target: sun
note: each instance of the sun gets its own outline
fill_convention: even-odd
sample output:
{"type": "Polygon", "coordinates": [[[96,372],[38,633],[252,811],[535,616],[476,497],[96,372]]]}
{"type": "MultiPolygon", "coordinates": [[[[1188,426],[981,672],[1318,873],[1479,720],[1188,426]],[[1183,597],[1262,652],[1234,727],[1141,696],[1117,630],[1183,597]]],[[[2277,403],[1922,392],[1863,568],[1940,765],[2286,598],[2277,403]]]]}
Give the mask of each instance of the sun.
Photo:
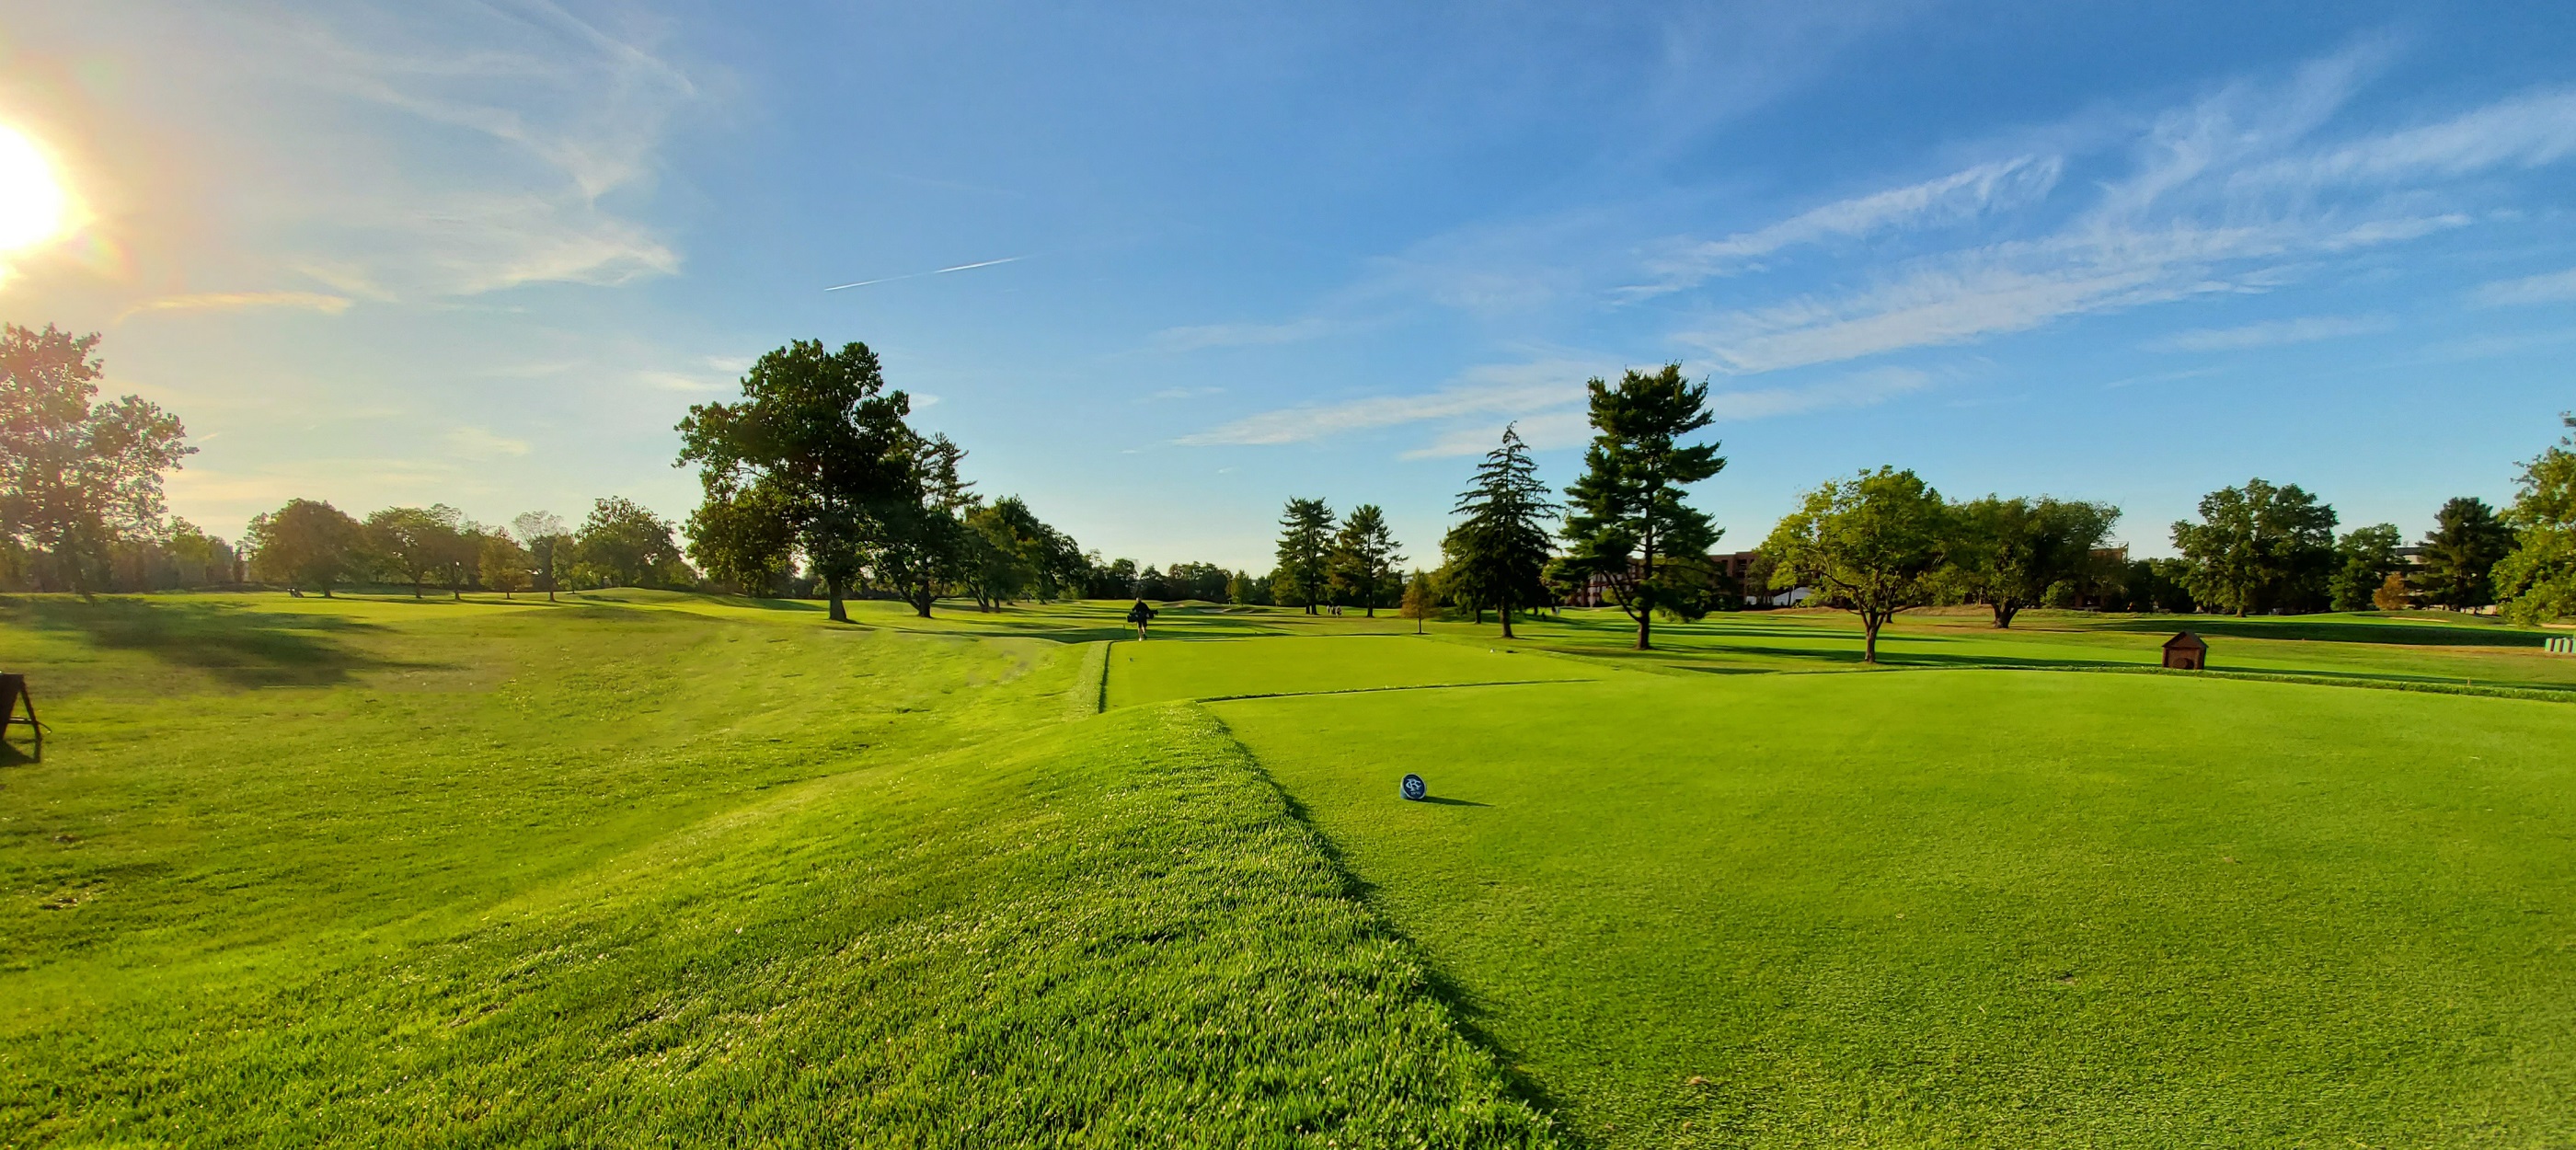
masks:
{"type": "Polygon", "coordinates": [[[14,252],[51,240],[61,231],[67,214],[67,197],[50,164],[30,139],[13,128],[0,124],[0,253],[14,252]]]}

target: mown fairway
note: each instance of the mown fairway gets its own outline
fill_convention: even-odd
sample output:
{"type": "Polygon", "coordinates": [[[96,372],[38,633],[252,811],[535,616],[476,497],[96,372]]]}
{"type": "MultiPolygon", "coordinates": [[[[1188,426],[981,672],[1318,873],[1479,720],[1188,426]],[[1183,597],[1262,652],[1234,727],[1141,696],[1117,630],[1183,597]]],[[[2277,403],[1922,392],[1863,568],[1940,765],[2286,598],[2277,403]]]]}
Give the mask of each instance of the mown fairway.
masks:
{"type": "MultiPolygon", "coordinates": [[[[1322,830],[1386,911],[1454,984],[1471,1019],[1582,1137],[1608,1145],[2087,1144],[2557,1144],[2576,1132],[2576,708],[2560,703],[2216,679],[1981,670],[1853,675],[1615,675],[1596,681],[1239,699],[1212,707],[1322,830]],[[1409,770],[1432,780],[1433,803],[1399,801],[1395,781],[1409,770]]],[[[1119,645],[1111,681],[1176,682],[1164,668],[1190,668],[1219,694],[1291,689],[1313,672],[1287,643],[1119,645]]],[[[2357,643],[2371,622],[2327,621],[2335,658],[2307,655],[2297,631],[2252,642],[2276,667],[2403,680],[2427,665],[2511,666],[2524,652],[2357,643]]],[[[2096,632],[1995,636],[1930,632],[1897,647],[1899,659],[1947,644],[2011,667],[2027,655],[2080,663],[2123,648],[2096,632]]],[[[1815,622],[1774,616],[1688,629],[1657,669],[1700,657],[1775,658],[1815,622]]],[[[1536,628],[1537,644],[1572,650],[1565,633],[1536,628]]]]}
{"type": "Polygon", "coordinates": [[[1326,1142],[1522,1145],[1547,1138],[1485,1054],[1456,1033],[1411,952],[1354,899],[1312,833],[1202,711],[1145,707],[1097,717],[1097,646],[822,626],[810,604],[769,610],[663,597],[564,606],[197,596],[125,601],[0,600],[0,653],[34,673],[54,733],[43,761],[0,768],[0,1143],[573,1144],[672,1142],[935,1145],[1326,1142]]]}
{"type": "Polygon", "coordinates": [[[1849,672],[1858,645],[1846,620],[1802,613],[1729,617],[1659,630],[1665,649],[1635,655],[1615,613],[1532,621],[1518,644],[1485,627],[1188,605],[1166,611],[1140,645],[1106,602],[917,619],[874,602],[837,628],[813,605],[612,592],[562,604],[220,596],[0,600],[0,663],[32,672],[54,732],[44,761],[0,763],[0,1143],[558,1145],[653,1141],[866,1144],[1763,1145],[2562,1144],[2576,1126],[2576,705],[2576,660],[2539,653],[2535,634],[2446,619],[2193,620],[2233,678],[2145,671],[2175,620],[2038,616],[2001,635],[1954,615],[1907,620],[1888,639],[1889,670],[1849,672]],[[1405,770],[1430,777],[1434,802],[1396,798],[1405,770]]]}

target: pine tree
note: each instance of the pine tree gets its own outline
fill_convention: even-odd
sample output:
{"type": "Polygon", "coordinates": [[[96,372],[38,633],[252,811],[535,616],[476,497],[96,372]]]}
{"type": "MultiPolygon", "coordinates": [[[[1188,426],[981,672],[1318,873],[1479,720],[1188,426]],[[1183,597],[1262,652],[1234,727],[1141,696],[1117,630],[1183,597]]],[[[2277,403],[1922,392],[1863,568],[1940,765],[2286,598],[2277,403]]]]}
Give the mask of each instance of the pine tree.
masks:
{"type": "Polygon", "coordinates": [[[1377,600],[1382,596],[1398,564],[1406,561],[1386,524],[1381,508],[1365,503],[1349,512],[1335,540],[1331,561],[1330,581],[1336,596],[1345,599],[1356,597],[1372,619],[1377,600]]]}
{"type": "Polygon", "coordinates": [[[1273,578],[1273,592],[1282,606],[1303,606],[1308,614],[1315,614],[1324,594],[1333,539],[1333,513],[1324,499],[1291,499],[1287,502],[1279,522],[1282,532],[1276,548],[1277,570],[1273,578]]]}
{"type": "Polygon", "coordinates": [[[1569,488],[1564,532],[1572,551],[1559,565],[1559,578],[1578,582],[1597,578],[1609,585],[1612,600],[1637,623],[1636,650],[1651,649],[1652,613],[1659,608],[1694,615],[1704,608],[1711,579],[1706,555],[1720,534],[1706,515],[1682,502],[1688,486],[1715,476],[1726,465],[1716,443],[1685,445],[1679,440],[1710,425],[1706,384],[1688,384],[1676,363],[1650,375],[1629,369],[1615,387],[1596,377],[1588,382],[1590,422],[1596,433],[1586,454],[1586,473],[1569,488]]]}
{"type": "Polygon", "coordinates": [[[2490,577],[2493,567],[2514,549],[2514,533],[2485,502],[2473,496],[2449,499],[2437,513],[2436,528],[2422,539],[2423,569],[2419,579],[2429,602],[2456,610],[2487,605],[2495,600],[2490,577]]]}
{"type": "Polygon", "coordinates": [[[1472,604],[1495,607],[1501,617],[1503,638],[1513,638],[1512,610],[1539,606],[1549,598],[1543,579],[1550,552],[1550,533],[1544,521],[1560,508],[1548,498],[1548,488],[1538,480],[1527,446],[1512,425],[1506,427],[1500,445],[1481,462],[1468,489],[1460,494],[1454,512],[1465,517],[1442,542],[1451,573],[1453,593],[1472,604]]]}

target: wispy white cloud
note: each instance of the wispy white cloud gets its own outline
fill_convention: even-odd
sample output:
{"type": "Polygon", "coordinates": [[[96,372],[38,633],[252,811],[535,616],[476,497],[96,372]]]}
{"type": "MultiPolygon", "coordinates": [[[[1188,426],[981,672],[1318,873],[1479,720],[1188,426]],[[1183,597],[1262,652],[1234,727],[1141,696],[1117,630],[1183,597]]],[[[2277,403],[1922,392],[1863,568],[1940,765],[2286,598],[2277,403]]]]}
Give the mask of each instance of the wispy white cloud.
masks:
{"type": "Polygon", "coordinates": [[[1183,446],[1268,445],[1308,442],[1348,433],[1422,422],[1492,414],[1522,415],[1582,401],[1584,381],[1605,371],[1599,363],[1564,359],[1549,359],[1523,363],[1486,365],[1468,369],[1442,388],[1424,394],[1372,397],[1331,404],[1299,406],[1255,414],[1178,440],[1183,446]]]}
{"type": "MultiPolygon", "coordinates": [[[[2470,226],[2472,215],[2444,205],[2436,182],[2510,166],[2528,167],[2576,155],[2576,98],[2553,92],[2517,96],[2434,123],[2319,147],[2307,141],[2342,108],[2371,63],[2366,52],[2320,61],[2275,90],[2240,85],[2158,118],[2138,144],[2129,176],[2103,185],[2096,201],[2042,238],[1995,243],[1916,258],[1880,272],[1874,284],[1837,295],[1809,296],[1706,316],[1675,335],[1733,373],[1760,372],[1975,341],[2081,315],[2114,311],[2210,293],[2268,290],[2297,262],[2470,226]]],[[[2268,331],[2239,338],[2279,340],[2297,333],[2268,331]]],[[[1916,185],[1899,202],[1932,199],[1916,185]]]]}
{"type": "Polygon", "coordinates": [[[2221,328],[2203,328],[2177,332],[2144,344],[2148,350],[2190,352],[2227,351],[2312,342],[2384,332],[2395,326],[2388,318],[2380,316],[2313,316],[2221,328]]]}
{"type": "MultiPolygon", "coordinates": [[[[1932,386],[1933,376],[1920,370],[1893,367],[1868,370],[1805,385],[1712,392],[1707,402],[1717,422],[1744,422],[1830,410],[1870,406],[1932,386]]],[[[1515,420],[1519,434],[1536,450],[1573,447],[1587,443],[1593,434],[1587,410],[1560,407],[1515,420]]],[[[1405,459],[1458,457],[1485,453],[1497,445],[1504,424],[1498,421],[1444,429],[1431,442],[1402,454],[1405,459]]]]}
{"type": "Polygon", "coordinates": [[[222,311],[276,308],[311,310],[333,315],[347,311],[353,301],[343,296],[297,291],[250,291],[194,293],[151,297],[129,307],[117,317],[121,321],[140,313],[222,311]]]}
{"type": "Polygon", "coordinates": [[[2476,303],[2488,306],[2524,305],[2576,300],[2576,268],[2564,271],[2493,282],[2482,285],[2471,294],[2476,303]]]}
{"type": "MultiPolygon", "coordinates": [[[[302,275],[344,296],[383,300],[470,296],[539,281],[612,285],[676,272],[681,257],[632,207],[655,179],[667,127],[701,96],[693,80],[648,49],[649,34],[584,20],[545,0],[429,0],[397,6],[216,6],[125,0],[113,22],[158,32],[117,43],[129,101],[190,136],[193,162],[183,203],[136,202],[128,219],[202,218],[231,243],[217,258],[260,262],[260,272],[302,275]]],[[[136,234],[121,240],[157,257],[186,237],[136,234]]]]}
{"type": "Polygon", "coordinates": [[[1856,238],[1891,229],[1939,226],[1972,219],[1986,212],[2021,206],[2045,197],[2063,171],[2061,158],[2024,156],[1975,166],[1935,179],[1846,199],[1810,210],[1765,227],[1713,241],[1678,243],[1648,261],[1648,269],[1657,274],[1657,282],[1621,289],[1621,294],[1634,299],[1681,290],[1710,278],[1758,268],[1758,260],[1787,248],[1837,238],[1856,238]]]}

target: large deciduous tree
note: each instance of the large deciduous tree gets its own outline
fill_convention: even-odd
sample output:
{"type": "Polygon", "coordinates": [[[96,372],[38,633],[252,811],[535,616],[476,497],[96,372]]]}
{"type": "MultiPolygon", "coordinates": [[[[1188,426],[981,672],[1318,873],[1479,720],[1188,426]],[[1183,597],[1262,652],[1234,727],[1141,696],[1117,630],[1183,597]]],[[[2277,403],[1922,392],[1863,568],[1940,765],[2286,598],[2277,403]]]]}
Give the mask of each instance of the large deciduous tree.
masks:
{"type": "Polygon", "coordinates": [[[365,543],[384,573],[413,586],[416,600],[423,597],[426,582],[443,571],[457,546],[461,514],[442,505],[433,508],[389,507],[370,514],[363,523],[365,543]]]}
{"type": "Polygon", "coordinates": [[[2020,610],[2046,602],[2053,586],[2082,580],[2091,572],[2094,549],[2101,547],[2120,514],[2112,505],[2042,497],[2036,500],[1991,495],[1953,507],[1952,540],[1947,556],[1952,577],[1966,601],[1988,605],[1996,628],[2009,628],[2020,610]]]}
{"type": "Polygon", "coordinates": [[[576,536],[580,567],[586,577],[600,585],[657,588],[687,581],[690,574],[674,536],[673,525],[624,496],[598,499],[576,536]]]}
{"type": "Polygon", "coordinates": [[[1282,606],[1302,606],[1308,614],[1314,614],[1326,595],[1333,538],[1334,513],[1324,499],[1291,498],[1285,505],[1279,522],[1280,533],[1275,550],[1276,568],[1272,577],[1274,593],[1282,606]]]}
{"type": "Polygon", "coordinates": [[[2340,537],[2336,545],[2336,568],[2329,580],[2330,604],[2335,611],[2364,611],[2382,607],[2389,579],[2400,574],[2405,564],[2399,553],[2402,537],[2396,525],[2383,523],[2354,529],[2340,537]]]}
{"type": "Polygon", "coordinates": [[[244,536],[244,548],[251,553],[250,572],[254,579],[298,589],[313,589],[331,598],[333,589],[358,574],[365,563],[363,529],[359,523],[327,502],[295,499],[277,511],[254,516],[244,536]]]}
{"type": "Polygon", "coordinates": [[[1441,543],[1450,594],[1479,608],[1490,607],[1499,612],[1503,638],[1513,638],[1513,610],[1538,607],[1549,600],[1543,575],[1550,559],[1551,534],[1546,523],[1559,509],[1540,480],[1526,444],[1514,426],[1506,426],[1499,446],[1487,454],[1452,510],[1464,518],[1450,530],[1441,543]]]}
{"type": "Polygon", "coordinates": [[[828,592],[830,619],[847,622],[844,598],[859,573],[871,536],[882,534],[883,525],[871,522],[872,510],[902,499],[911,484],[912,433],[903,421],[910,408],[906,394],[885,389],[881,363],[866,345],[852,341],[835,353],[818,341],[798,341],[764,354],[742,380],[739,402],[696,405],[678,427],[684,438],[679,464],[698,463],[708,511],[692,517],[692,541],[703,562],[734,575],[782,569],[789,549],[799,552],[828,592]]]}
{"type": "Polygon", "coordinates": [[[1800,507],[1778,523],[1760,550],[1775,561],[1769,583],[1777,590],[1808,586],[1818,602],[1857,613],[1864,627],[1864,663],[1875,663],[1879,629],[1899,611],[1930,602],[1951,532],[1950,511],[1939,494],[1912,472],[1884,466],[1848,479],[1828,481],[1804,497],[1800,507]]]}
{"type": "Polygon", "coordinates": [[[2256,477],[2241,487],[2230,487],[2205,495],[2199,503],[2200,522],[2178,521],[2172,525],[2172,540],[2190,566],[2190,588],[2198,600],[2241,616],[2275,607],[2297,610],[2324,602],[2327,578],[2335,566],[2334,511],[2294,484],[2276,486],[2256,477]]]}
{"type": "Polygon", "coordinates": [[[2448,500],[2437,513],[2435,528],[2422,539],[2421,566],[2415,582],[2430,603],[2455,610],[2484,606],[2493,602],[2492,568],[2514,549],[2514,532],[2483,500],[2473,497],[2459,497],[2448,500]]]}
{"type": "Polygon", "coordinates": [[[1726,465],[1717,443],[1687,444],[1683,440],[1713,422],[1706,405],[1707,385],[1687,382],[1678,364],[1668,364],[1653,374],[1628,369],[1615,386],[1598,377],[1588,380],[1589,418],[1595,433],[1585,454],[1585,473],[1568,488],[1564,532],[1570,551],[1556,564],[1560,581],[1601,583],[1637,627],[1635,649],[1651,649],[1652,616],[1657,609],[1692,617],[1704,612],[1711,577],[1707,555],[1721,533],[1706,515],[1683,502],[1689,486],[1717,475],[1726,465]]]}
{"type": "Polygon", "coordinates": [[[104,365],[92,355],[100,336],[74,337],[48,324],[41,332],[0,324],[0,545],[29,552],[38,587],[92,594],[105,582],[111,546],[121,541],[157,537],[164,523],[163,475],[196,449],[184,445],[185,430],[177,417],[132,394],[110,401],[95,400],[104,365]]]}
{"type": "MultiPolygon", "coordinates": [[[[2536,625],[2576,614],[2576,434],[2570,434],[2524,466],[2517,496],[2502,518],[2516,533],[2517,548],[2496,564],[2491,575],[2501,615],[2514,623],[2536,625]]],[[[2561,417],[2566,425],[2576,429],[2576,415],[2561,417]]]]}
{"type": "Polygon", "coordinates": [[[1337,598],[1346,602],[1355,599],[1372,619],[1379,600],[1385,597],[1398,565],[1405,561],[1379,507],[1365,503],[1349,512],[1334,540],[1330,564],[1330,579],[1337,598]]]}

